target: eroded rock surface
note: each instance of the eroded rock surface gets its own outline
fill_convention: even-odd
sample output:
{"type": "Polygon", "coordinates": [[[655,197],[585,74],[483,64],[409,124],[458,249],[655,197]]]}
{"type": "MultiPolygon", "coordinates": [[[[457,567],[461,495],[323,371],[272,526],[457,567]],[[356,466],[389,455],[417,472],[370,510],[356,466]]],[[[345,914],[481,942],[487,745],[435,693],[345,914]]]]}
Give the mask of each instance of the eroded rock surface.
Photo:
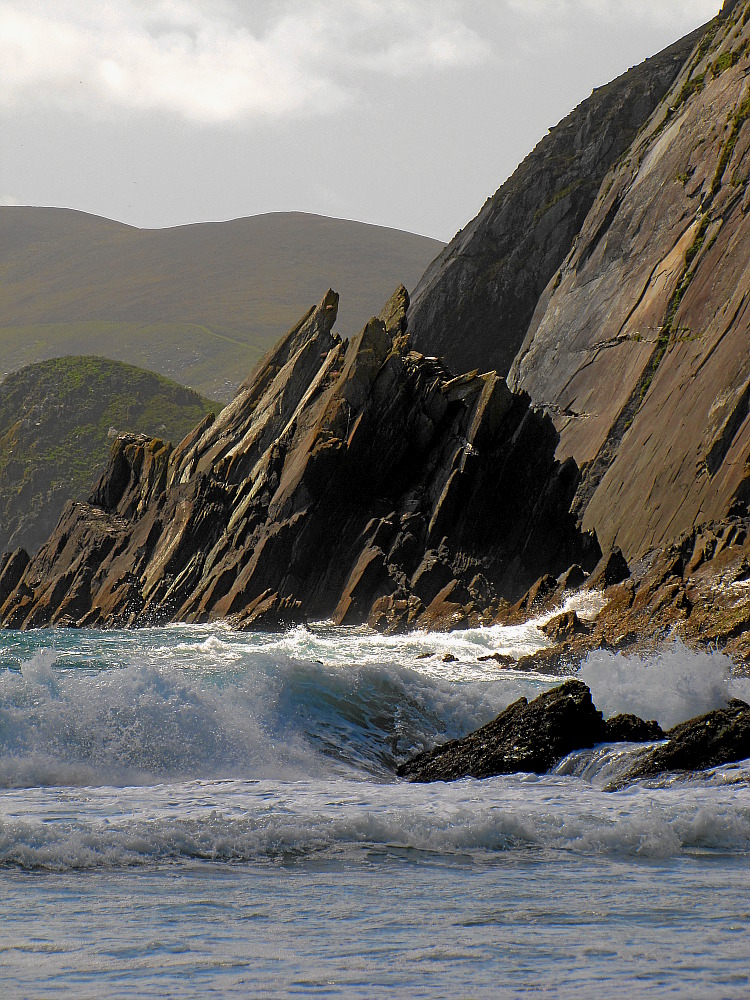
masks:
{"type": "Polygon", "coordinates": [[[748,186],[750,171],[750,3],[726,6],[724,16],[711,23],[669,92],[622,160],[610,170],[568,256],[540,299],[526,337],[508,378],[512,387],[524,389],[552,415],[561,434],[558,458],[574,457],[584,474],[575,504],[584,527],[595,528],[604,549],[618,545],[628,561],[689,531],[696,524],[747,511],[750,492],[750,197],[748,186]]]}
{"type": "Polygon", "coordinates": [[[332,332],[339,298],[332,290],[274,347],[216,420],[209,416],[175,448],[158,439],[129,435],[116,439],[108,468],[88,503],[69,504],[50,539],[27,565],[22,553],[8,559],[0,575],[0,621],[20,629],[53,624],[114,626],[225,619],[241,627],[274,628],[310,618],[333,618],[339,624],[367,622],[391,631],[414,625],[438,627],[489,620],[501,600],[515,600],[542,573],[559,574],[575,562],[591,569],[600,554],[595,539],[581,533],[568,509],[580,481],[576,463],[555,461],[557,434],[549,417],[531,408],[526,394],[513,394],[494,372],[453,375],[443,365],[412,350],[406,332],[407,293],[403,287],[351,342],[332,332]]]}

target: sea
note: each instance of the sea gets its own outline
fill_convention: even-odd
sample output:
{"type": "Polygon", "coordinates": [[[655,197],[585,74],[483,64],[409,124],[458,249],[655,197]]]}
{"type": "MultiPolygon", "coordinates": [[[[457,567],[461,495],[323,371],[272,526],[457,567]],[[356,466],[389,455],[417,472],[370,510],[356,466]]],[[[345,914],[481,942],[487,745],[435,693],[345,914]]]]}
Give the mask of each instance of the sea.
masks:
{"type": "MultiPolygon", "coordinates": [[[[312,624],[281,633],[239,633],[222,624],[139,630],[0,631],[0,994],[3,998],[80,997],[403,997],[748,998],[750,987],[750,761],[689,775],[672,773],[613,792],[604,789],[644,748],[622,744],[573,753],[551,773],[421,785],[396,779],[395,766],[415,752],[474,730],[520,696],[533,697],[560,681],[509,669],[483,655],[533,652],[545,643],[535,622],[522,626],[384,638],[365,629],[312,624]]],[[[741,696],[750,702],[750,680],[733,676],[731,662],[718,651],[697,653],[674,641],[646,656],[592,652],[577,670],[606,716],[629,710],[668,727],[741,696]]],[[[595,613],[596,594],[577,603],[580,614],[595,613]]]]}

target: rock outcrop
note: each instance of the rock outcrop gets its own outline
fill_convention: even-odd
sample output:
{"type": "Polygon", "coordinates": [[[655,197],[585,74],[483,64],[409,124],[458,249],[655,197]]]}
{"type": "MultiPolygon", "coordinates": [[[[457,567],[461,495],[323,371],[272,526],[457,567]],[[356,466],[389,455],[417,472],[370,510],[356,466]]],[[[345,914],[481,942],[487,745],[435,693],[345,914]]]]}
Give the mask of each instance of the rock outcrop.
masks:
{"type": "MultiPolygon", "coordinates": [[[[554,616],[542,629],[551,645],[519,660],[516,667],[563,675],[576,667],[589,651],[601,648],[628,653],[656,650],[660,645],[680,640],[691,648],[718,649],[733,658],[737,672],[747,674],[750,669],[750,517],[732,517],[720,522],[700,525],[664,547],[651,551],[632,564],[625,579],[607,585],[598,569],[581,585],[584,590],[592,587],[603,590],[603,606],[592,621],[580,619],[574,611],[554,616]]],[[[501,609],[496,620],[511,625],[529,618],[531,611],[526,609],[531,595],[540,593],[541,578],[514,607],[501,609]]],[[[562,582],[546,590],[532,609],[538,615],[553,612],[563,600],[562,582]]],[[[601,560],[600,567],[611,562],[611,554],[601,560]]]]}
{"type": "Polygon", "coordinates": [[[414,782],[451,781],[466,777],[483,778],[519,772],[544,773],[574,750],[589,748],[605,739],[605,725],[601,713],[594,707],[588,687],[580,681],[570,680],[561,686],[545,693],[530,702],[522,698],[510,705],[490,723],[464,738],[452,741],[420,754],[400,766],[397,774],[414,782]]]}
{"type": "Polygon", "coordinates": [[[667,772],[694,771],[716,767],[750,758],[750,705],[738,699],[732,699],[726,709],[719,709],[676,726],[666,734],[667,742],[645,753],[610,789],[614,790],[637,780],[667,772]]]}
{"type": "Polygon", "coordinates": [[[673,83],[701,35],[698,30],[597,91],[548,133],[474,218],[429,266],[414,292],[409,318],[415,346],[426,354],[438,354],[456,369],[492,368],[506,375],[522,342],[543,289],[557,273],[596,198],[605,174],[626,150],[673,83]]]}
{"type": "MultiPolygon", "coordinates": [[[[577,680],[569,680],[561,686],[546,692],[529,703],[524,697],[510,705],[491,722],[473,733],[419,754],[399,766],[397,773],[413,782],[452,781],[467,777],[484,778],[520,772],[541,774],[550,770],[570,753],[605,742],[655,742],[666,737],[656,721],[647,722],[631,715],[619,715],[605,722],[593,704],[588,686],[577,680]]],[[[750,758],[750,706],[735,698],[725,707],[678,725],[667,733],[665,742],[642,753],[630,768],[607,788],[614,791],[642,778],[669,772],[702,770],[750,758]]]]}
{"type": "Polygon", "coordinates": [[[508,381],[515,389],[524,389],[551,414],[561,435],[558,458],[573,457],[584,472],[575,505],[585,528],[595,528],[604,548],[619,546],[628,562],[692,529],[694,525],[749,511],[750,491],[750,191],[747,184],[750,173],[750,3],[732,5],[709,27],[666,97],[620,162],[609,172],[567,258],[542,295],[508,381]]]}
{"type": "Polygon", "coordinates": [[[126,434],[115,440],[108,469],[87,503],[68,504],[53,535],[29,563],[21,553],[5,561],[0,578],[0,621],[20,629],[53,624],[115,626],[226,619],[240,627],[273,628],[311,618],[331,618],[340,624],[367,622],[391,631],[413,625],[436,627],[490,619],[500,600],[516,600],[540,574],[559,574],[575,562],[591,569],[600,555],[596,539],[579,531],[568,509],[580,481],[576,463],[555,461],[557,434],[549,417],[531,408],[527,395],[511,393],[496,373],[452,375],[438,362],[411,350],[406,330],[407,293],[402,287],[354,339],[342,341],[333,331],[339,297],[331,291],[272,350],[216,419],[209,415],[176,448],[158,439],[126,434]]]}

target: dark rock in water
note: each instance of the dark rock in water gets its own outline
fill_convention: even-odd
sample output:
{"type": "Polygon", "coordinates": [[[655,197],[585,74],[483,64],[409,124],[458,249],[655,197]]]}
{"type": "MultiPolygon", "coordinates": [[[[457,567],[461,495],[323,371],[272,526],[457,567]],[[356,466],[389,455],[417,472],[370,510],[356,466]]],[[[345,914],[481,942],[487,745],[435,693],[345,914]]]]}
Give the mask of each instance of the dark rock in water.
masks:
{"type": "Polygon", "coordinates": [[[676,726],[666,734],[668,742],[645,754],[613,787],[621,787],[636,780],[666,772],[703,770],[750,758],[750,705],[736,699],[730,702],[727,708],[714,711],[676,726]]]}
{"type": "Polygon", "coordinates": [[[500,666],[510,668],[515,666],[517,662],[516,658],[510,655],[497,652],[494,653],[480,656],[477,658],[478,662],[486,662],[493,661],[497,662],[500,666]]]}
{"type": "Polygon", "coordinates": [[[450,781],[466,777],[484,778],[518,772],[544,773],[572,751],[591,747],[603,740],[605,728],[601,713],[594,707],[588,687],[579,681],[571,680],[529,702],[524,697],[512,704],[494,720],[472,734],[420,754],[400,766],[397,774],[415,782],[450,781]]]}
{"type": "Polygon", "coordinates": [[[542,574],[558,575],[575,561],[592,569],[601,554],[594,538],[580,532],[569,509],[580,479],[576,463],[555,461],[557,434],[550,418],[530,407],[527,395],[513,395],[496,373],[453,375],[439,362],[412,351],[406,331],[407,292],[400,287],[382,312],[349,342],[333,332],[339,298],[332,290],[271,350],[217,418],[207,417],[177,447],[147,436],[123,435],[114,442],[109,467],[87,503],[69,504],[54,533],[33,559],[15,555],[4,568],[0,623],[20,628],[58,624],[101,626],[155,625],[169,621],[202,622],[223,619],[243,628],[279,628],[311,618],[332,618],[336,623],[365,623],[392,632],[415,626],[448,628],[485,622],[487,606],[516,599],[542,574]]]}
{"type": "Polygon", "coordinates": [[[588,634],[591,630],[591,626],[580,619],[575,611],[568,611],[553,618],[539,629],[553,642],[558,643],[563,642],[575,635],[588,634]]]}
{"type": "Polygon", "coordinates": [[[604,738],[606,742],[631,742],[635,743],[659,740],[664,739],[664,734],[658,723],[654,720],[646,721],[632,714],[620,714],[605,721],[605,733],[604,738]]]}

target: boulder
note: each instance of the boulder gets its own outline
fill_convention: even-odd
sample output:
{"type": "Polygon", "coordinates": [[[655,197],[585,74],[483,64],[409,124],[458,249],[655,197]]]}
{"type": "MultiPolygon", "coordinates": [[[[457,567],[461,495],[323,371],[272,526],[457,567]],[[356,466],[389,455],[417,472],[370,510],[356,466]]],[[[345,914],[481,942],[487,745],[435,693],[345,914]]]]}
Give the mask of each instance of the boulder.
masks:
{"type": "Polygon", "coordinates": [[[654,720],[646,721],[632,714],[620,714],[605,721],[604,739],[608,742],[629,742],[638,743],[664,739],[664,734],[658,723],[654,720]]]}
{"type": "Polygon", "coordinates": [[[524,697],[513,703],[491,722],[472,734],[420,754],[400,766],[397,774],[414,782],[451,781],[466,777],[483,778],[518,772],[544,773],[572,751],[592,747],[604,738],[605,728],[601,713],[594,707],[588,687],[580,681],[570,680],[562,685],[541,695],[529,703],[524,697]]]}
{"type": "Polygon", "coordinates": [[[642,756],[612,787],[622,787],[637,780],[666,772],[703,770],[750,758],[750,706],[741,700],[732,699],[726,708],[716,710],[678,725],[667,733],[667,742],[642,756]]]}

